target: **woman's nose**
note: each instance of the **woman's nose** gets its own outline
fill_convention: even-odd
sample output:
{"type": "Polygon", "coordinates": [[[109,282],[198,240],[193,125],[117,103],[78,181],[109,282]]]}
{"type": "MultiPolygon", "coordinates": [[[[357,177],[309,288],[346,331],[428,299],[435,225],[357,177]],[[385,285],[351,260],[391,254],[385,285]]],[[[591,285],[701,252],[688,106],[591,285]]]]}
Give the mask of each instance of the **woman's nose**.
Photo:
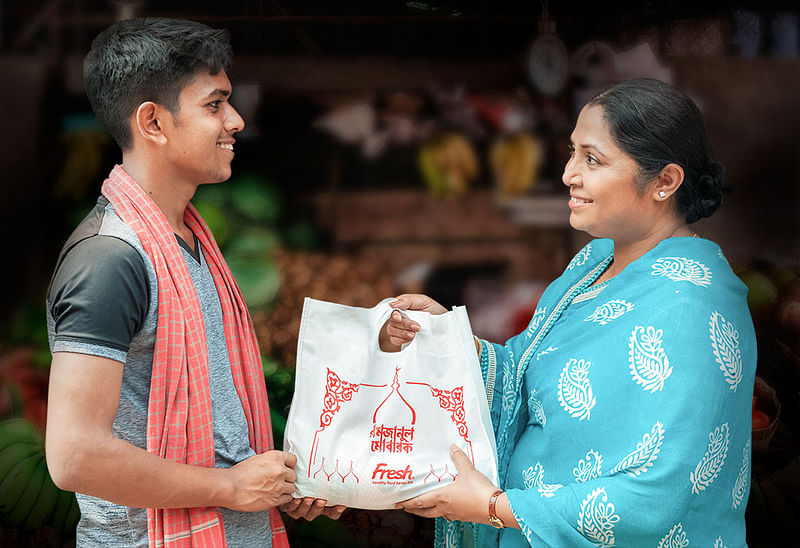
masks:
{"type": "Polygon", "coordinates": [[[564,166],[564,170],[562,174],[562,180],[563,184],[567,186],[571,186],[578,183],[579,175],[573,166],[573,157],[571,157],[564,166]]]}

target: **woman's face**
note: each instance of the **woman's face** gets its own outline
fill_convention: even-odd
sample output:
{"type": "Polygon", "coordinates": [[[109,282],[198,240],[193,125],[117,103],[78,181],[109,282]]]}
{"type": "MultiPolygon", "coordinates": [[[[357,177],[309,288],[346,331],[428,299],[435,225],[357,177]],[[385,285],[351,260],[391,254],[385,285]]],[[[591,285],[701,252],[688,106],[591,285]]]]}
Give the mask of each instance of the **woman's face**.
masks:
{"type": "Polygon", "coordinates": [[[561,181],[570,188],[570,223],[573,228],[584,231],[595,237],[610,238],[620,243],[631,243],[645,238],[654,229],[653,223],[657,217],[651,192],[640,192],[635,185],[638,169],[636,162],[618,147],[610,133],[601,107],[596,105],[583,107],[571,136],[571,154],[563,173],[561,181]]]}

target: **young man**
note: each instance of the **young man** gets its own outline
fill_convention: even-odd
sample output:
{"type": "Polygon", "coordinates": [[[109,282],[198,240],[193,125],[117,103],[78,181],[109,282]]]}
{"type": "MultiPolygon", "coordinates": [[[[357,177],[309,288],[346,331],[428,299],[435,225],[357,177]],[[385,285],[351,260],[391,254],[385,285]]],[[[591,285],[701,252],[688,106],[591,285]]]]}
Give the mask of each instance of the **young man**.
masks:
{"type": "Polygon", "coordinates": [[[321,513],[337,519],[344,508],[324,508],[325,501],[292,499],[295,456],[273,449],[266,392],[255,333],[240,292],[206,225],[189,202],[199,184],[221,183],[230,177],[236,134],[245,124],[229,101],[232,89],[227,73],[232,56],[226,33],[195,22],[164,19],[142,19],[117,22],[97,36],[84,62],[86,91],[96,114],[122,149],[122,163],[111,171],[95,208],[80,224],[62,249],[46,299],[52,356],[46,447],[49,469],[57,486],[77,492],[82,514],[77,533],[77,546],[288,546],[277,507],[296,517],[312,519],[321,513]]]}

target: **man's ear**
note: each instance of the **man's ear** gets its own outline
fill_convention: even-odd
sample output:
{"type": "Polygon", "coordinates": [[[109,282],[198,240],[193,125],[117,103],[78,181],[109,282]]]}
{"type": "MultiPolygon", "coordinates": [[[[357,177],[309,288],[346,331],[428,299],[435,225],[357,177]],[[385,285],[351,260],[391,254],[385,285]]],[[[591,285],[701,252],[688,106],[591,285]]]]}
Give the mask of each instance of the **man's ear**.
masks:
{"type": "Polygon", "coordinates": [[[167,138],[164,133],[163,120],[163,116],[166,111],[163,107],[151,101],[147,101],[140,104],[134,113],[132,127],[132,131],[144,139],[152,142],[155,144],[162,145],[167,143],[167,138]]]}
{"type": "Polygon", "coordinates": [[[658,201],[664,201],[670,198],[676,192],[683,182],[685,174],[682,167],[674,163],[670,163],[665,166],[656,178],[652,191],[654,199],[658,201]]]}

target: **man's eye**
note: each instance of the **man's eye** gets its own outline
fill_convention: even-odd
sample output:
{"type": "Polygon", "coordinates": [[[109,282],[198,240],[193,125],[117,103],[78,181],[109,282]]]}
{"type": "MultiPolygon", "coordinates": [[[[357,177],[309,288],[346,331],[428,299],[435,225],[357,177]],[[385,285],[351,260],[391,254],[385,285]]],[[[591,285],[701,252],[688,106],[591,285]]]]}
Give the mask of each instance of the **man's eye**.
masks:
{"type": "Polygon", "coordinates": [[[216,100],[211,102],[207,105],[215,109],[218,108],[221,102],[220,100],[216,100]]]}

